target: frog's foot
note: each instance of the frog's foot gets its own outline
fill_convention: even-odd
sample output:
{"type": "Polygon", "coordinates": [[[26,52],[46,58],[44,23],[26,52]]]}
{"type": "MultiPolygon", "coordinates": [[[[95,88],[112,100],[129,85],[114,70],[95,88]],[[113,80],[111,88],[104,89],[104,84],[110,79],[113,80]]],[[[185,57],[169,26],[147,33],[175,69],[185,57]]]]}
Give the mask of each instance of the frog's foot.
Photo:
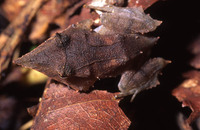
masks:
{"type": "Polygon", "coordinates": [[[135,88],[131,90],[127,93],[123,93],[121,92],[120,94],[116,95],[115,96],[116,99],[126,97],[124,96],[132,95],[130,102],[132,102],[137,94],[142,91],[141,90],[140,88],[135,88]]]}
{"type": "Polygon", "coordinates": [[[123,89],[126,91],[121,91],[121,93],[117,95],[116,94],[116,98],[121,98],[127,96],[132,95],[132,97],[130,101],[131,102],[132,102],[137,94],[144,90],[157,86],[159,83],[158,78],[157,80],[157,76],[156,74],[153,78],[152,76],[152,79],[147,81],[146,83],[141,86],[135,87],[134,85],[132,86],[133,88],[129,90],[127,90],[123,89]]]}

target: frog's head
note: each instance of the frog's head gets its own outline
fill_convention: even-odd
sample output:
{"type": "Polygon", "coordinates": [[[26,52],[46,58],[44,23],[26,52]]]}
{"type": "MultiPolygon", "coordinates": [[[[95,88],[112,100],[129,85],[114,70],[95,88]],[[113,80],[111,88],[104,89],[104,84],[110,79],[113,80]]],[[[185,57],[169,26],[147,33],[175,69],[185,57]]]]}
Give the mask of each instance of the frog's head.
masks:
{"type": "Polygon", "coordinates": [[[70,43],[70,36],[57,33],[56,34],[54,37],[50,38],[46,41],[40,45],[32,51],[14,61],[15,64],[21,65],[24,67],[34,69],[43,73],[50,77],[55,78],[60,77],[62,80],[62,77],[65,77],[70,75],[72,71],[71,72],[70,67],[66,66],[66,48],[70,43]]]}

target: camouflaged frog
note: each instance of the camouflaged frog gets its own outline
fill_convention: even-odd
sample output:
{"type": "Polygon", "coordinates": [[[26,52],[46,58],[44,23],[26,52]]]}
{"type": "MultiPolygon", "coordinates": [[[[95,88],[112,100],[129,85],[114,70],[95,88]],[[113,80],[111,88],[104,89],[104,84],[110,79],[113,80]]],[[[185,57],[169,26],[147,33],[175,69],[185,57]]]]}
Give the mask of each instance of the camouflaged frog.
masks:
{"type": "MultiPolygon", "coordinates": [[[[157,76],[161,70],[161,69],[169,62],[161,58],[149,59],[150,50],[155,44],[158,38],[154,37],[149,37],[142,35],[143,33],[154,30],[157,26],[157,24],[148,26],[156,26],[146,30],[145,32],[146,27],[142,27],[146,23],[140,23],[141,27],[137,28],[139,31],[134,32],[135,28],[129,30],[130,32],[123,33],[122,31],[118,33],[107,24],[105,18],[103,23],[104,29],[110,29],[112,33],[102,33],[104,30],[101,33],[97,31],[98,29],[94,30],[90,29],[93,22],[92,20],[87,20],[77,24],[70,26],[61,33],[57,33],[55,36],[50,38],[35,49],[27,54],[16,60],[15,63],[29,68],[35,69],[58,81],[63,83],[77,90],[83,91],[87,91],[98,79],[103,78],[115,77],[122,74],[122,76],[118,86],[121,93],[115,97],[123,97],[129,95],[133,95],[133,99],[137,93],[147,88],[156,86],[158,83],[157,76]],[[142,33],[135,33],[140,32],[142,33]]],[[[136,15],[135,19],[141,20],[140,15],[136,15]]],[[[147,23],[153,23],[157,22],[152,19],[153,21],[147,23]]],[[[126,29],[122,26],[120,25],[122,30],[126,29]]],[[[119,21],[121,21],[121,17],[118,17],[119,21]]],[[[144,16],[150,19],[149,16],[144,16]]],[[[143,12],[141,15],[145,15],[143,12]]],[[[107,13],[104,17],[107,17],[107,13]]]]}

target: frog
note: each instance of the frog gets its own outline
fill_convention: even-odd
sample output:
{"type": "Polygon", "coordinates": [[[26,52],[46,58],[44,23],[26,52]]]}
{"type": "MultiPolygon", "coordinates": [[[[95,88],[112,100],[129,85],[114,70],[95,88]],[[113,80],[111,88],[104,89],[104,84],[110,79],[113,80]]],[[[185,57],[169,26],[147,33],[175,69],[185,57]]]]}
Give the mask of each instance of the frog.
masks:
{"type": "MultiPolygon", "coordinates": [[[[56,33],[55,36],[51,37],[36,48],[30,52],[26,54],[14,61],[14,63],[22,66],[28,68],[34,69],[41,72],[45,74],[49,77],[70,87],[78,91],[87,91],[98,80],[104,78],[116,77],[117,76],[122,75],[120,80],[118,86],[120,93],[116,95],[116,98],[121,98],[129,95],[133,95],[131,101],[133,100],[136,94],[145,89],[157,86],[159,82],[157,78],[158,75],[161,71],[169,62],[169,61],[159,58],[149,59],[151,49],[156,43],[159,38],[157,37],[149,37],[139,33],[101,33],[92,28],[94,21],[92,20],[84,20],[84,21],[74,24],[70,26],[60,33],[56,33]]],[[[109,32],[117,32],[112,30],[109,32]]],[[[106,26],[104,28],[108,28],[106,26]]]]}
{"type": "Polygon", "coordinates": [[[108,4],[108,5],[99,6],[99,2],[98,4],[95,2],[93,2],[87,6],[88,8],[95,9],[96,11],[100,16],[101,26],[95,29],[98,33],[103,34],[112,34],[116,33],[121,34],[129,34],[138,33],[143,34],[154,31],[161,23],[162,25],[162,21],[156,20],[150,17],[150,15],[145,13],[142,7],[141,6],[137,7],[118,7],[111,5],[108,4]]]}

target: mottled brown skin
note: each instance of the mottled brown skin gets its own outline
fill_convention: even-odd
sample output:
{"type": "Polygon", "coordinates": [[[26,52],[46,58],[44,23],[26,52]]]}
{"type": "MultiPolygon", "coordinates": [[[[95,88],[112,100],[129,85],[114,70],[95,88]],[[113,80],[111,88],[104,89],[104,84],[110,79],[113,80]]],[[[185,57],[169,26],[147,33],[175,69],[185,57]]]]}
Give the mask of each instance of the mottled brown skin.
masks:
{"type": "Polygon", "coordinates": [[[137,94],[141,91],[150,88],[155,87],[160,84],[159,83],[158,79],[158,75],[165,66],[169,63],[171,63],[171,61],[164,60],[163,58],[154,58],[149,60],[136,72],[132,70],[127,71],[124,73],[123,74],[118,85],[118,87],[121,92],[120,94],[116,96],[117,98],[122,97],[129,95],[133,95],[131,99],[132,102],[133,100],[137,94]]]}
{"type": "Polygon", "coordinates": [[[157,20],[152,19],[149,15],[145,14],[142,8],[143,7],[134,7],[130,8],[118,7],[110,5],[100,7],[97,5],[93,5],[93,3],[92,2],[89,6],[90,8],[95,9],[101,11],[100,16],[101,24],[108,30],[112,30],[116,33],[124,34],[139,33],[144,34],[155,30],[162,22],[157,20]]]}
{"type": "Polygon", "coordinates": [[[61,33],[57,34],[53,37],[49,39],[42,44],[31,52],[23,56],[15,61],[15,63],[26,67],[35,69],[41,72],[58,81],[68,85],[73,88],[77,90],[82,90],[86,91],[91,86],[92,86],[97,79],[100,78],[114,77],[121,74],[127,70],[138,70],[142,64],[146,61],[148,57],[149,51],[154,44],[157,40],[157,38],[151,38],[136,34],[131,34],[121,35],[117,34],[113,35],[100,35],[97,33],[85,28],[81,28],[80,26],[72,25],[61,33]]]}
{"type": "MultiPolygon", "coordinates": [[[[149,15],[146,15],[141,7],[123,8],[110,5],[99,6],[99,5],[92,2],[89,6],[90,8],[95,9],[102,12],[98,12],[100,15],[100,20],[102,25],[95,29],[96,32],[100,34],[131,34],[138,33],[142,34],[150,32],[155,30],[162,22],[157,20],[152,19],[149,15]]],[[[120,94],[116,95],[116,99],[117,98],[123,97],[129,95],[133,95],[131,100],[132,102],[134,98],[140,91],[157,86],[159,82],[157,78],[160,72],[165,66],[170,61],[165,61],[164,59],[160,58],[156,58],[148,60],[143,66],[140,62],[138,61],[143,62],[148,59],[148,55],[147,53],[146,57],[143,57],[139,60],[137,60],[137,63],[130,63],[133,65],[137,64],[139,69],[138,70],[136,66],[132,66],[132,68],[122,73],[121,79],[118,85],[118,87],[121,92],[120,94]]]]}
{"type": "Polygon", "coordinates": [[[168,62],[161,58],[156,58],[148,61],[150,52],[151,49],[158,39],[141,35],[142,34],[155,30],[156,28],[161,22],[153,19],[149,16],[145,14],[141,8],[122,8],[111,6],[100,7],[92,6],[92,3],[89,7],[99,10],[104,11],[100,17],[102,25],[94,30],[91,30],[92,20],[87,20],[71,26],[59,34],[58,32],[54,37],[49,39],[34,50],[14,62],[25,67],[32,68],[44,73],[50,77],[71,87],[77,90],[85,91],[89,89],[89,87],[93,85],[97,79],[102,78],[113,77],[123,74],[117,88],[122,92],[116,96],[118,98],[133,94],[132,101],[136,94],[145,89],[153,87],[159,83],[157,77],[161,70],[168,62]]]}

